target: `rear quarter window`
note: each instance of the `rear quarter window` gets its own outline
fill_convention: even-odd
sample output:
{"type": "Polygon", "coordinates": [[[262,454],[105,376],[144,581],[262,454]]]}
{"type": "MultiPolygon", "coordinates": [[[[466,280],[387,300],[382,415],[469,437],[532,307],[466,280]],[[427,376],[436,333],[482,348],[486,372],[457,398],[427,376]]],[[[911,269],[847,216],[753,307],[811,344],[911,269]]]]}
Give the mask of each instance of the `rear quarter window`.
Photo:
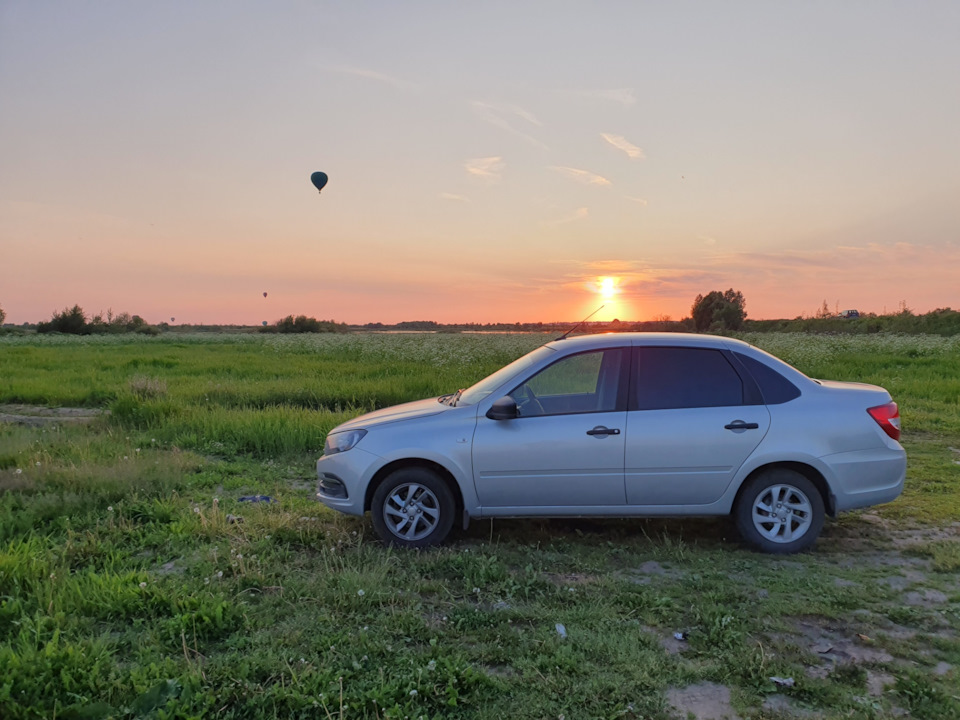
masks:
{"type": "Polygon", "coordinates": [[[736,357],[746,368],[753,377],[760,389],[765,404],[780,404],[788,402],[800,396],[801,392],[794,384],[775,370],[751,357],[735,352],[736,357]]]}

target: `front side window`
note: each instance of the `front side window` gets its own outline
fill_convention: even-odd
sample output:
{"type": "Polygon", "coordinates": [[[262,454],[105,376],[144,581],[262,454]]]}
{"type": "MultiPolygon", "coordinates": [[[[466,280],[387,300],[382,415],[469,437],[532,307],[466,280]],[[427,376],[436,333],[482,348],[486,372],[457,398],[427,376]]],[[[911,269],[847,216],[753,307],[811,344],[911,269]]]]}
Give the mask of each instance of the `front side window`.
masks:
{"type": "Polygon", "coordinates": [[[626,351],[622,349],[610,349],[583,353],[567,357],[547,367],[515,388],[509,395],[517,402],[520,417],[597,412],[611,412],[617,410],[619,381],[626,351]]]}
{"type": "Polygon", "coordinates": [[[740,406],[744,403],[743,381],[721,351],[702,348],[637,347],[631,409],[646,410],[709,407],[740,406]]]}

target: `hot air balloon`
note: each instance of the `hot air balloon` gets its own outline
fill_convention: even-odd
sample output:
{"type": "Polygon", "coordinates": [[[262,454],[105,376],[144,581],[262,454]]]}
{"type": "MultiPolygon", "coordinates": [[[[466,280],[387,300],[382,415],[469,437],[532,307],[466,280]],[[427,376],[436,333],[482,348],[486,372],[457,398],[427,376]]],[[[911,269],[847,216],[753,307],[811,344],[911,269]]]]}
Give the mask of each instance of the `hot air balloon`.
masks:
{"type": "Polygon", "coordinates": [[[170,320],[172,322],[176,321],[175,320],[175,317],[171,317],[170,320]]]}
{"type": "Polygon", "coordinates": [[[268,293],[267,292],[263,292],[263,296],[265,299],[268,295],[268,293]]]}
{"type": "Polygon", "coordinates": [[[268,322],[266,321],[262,321],[262,325],[265,326],[269,325],[268,324],[268,322]]]}
{"type": "Polygon", "coordinates": [[[328,181],[328,177],[326,173],[320,171],[312,173],[310,180],[319,192],[324,188],[328,181]]]}

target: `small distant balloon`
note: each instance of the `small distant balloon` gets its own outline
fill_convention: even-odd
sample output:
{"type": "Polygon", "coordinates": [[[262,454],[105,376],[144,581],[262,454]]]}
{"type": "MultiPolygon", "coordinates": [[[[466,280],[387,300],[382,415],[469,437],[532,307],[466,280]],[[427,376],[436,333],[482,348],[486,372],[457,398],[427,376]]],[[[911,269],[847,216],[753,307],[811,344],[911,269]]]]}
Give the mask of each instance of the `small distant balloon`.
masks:
{"type": "Polygon", "coordinates": [[[267,326],[268,324],[268,322],[267,321],[263,321],[262,324],[263,326],[267,326]]]}
{"type": "Polygon", "coordinates": [[[263,296],[265,299],[268,295],[268,293],[267,292],[263,292],[263,296]]]}
{"type": "Polygon", "coordinates": [[[320,171],[312,173],[310,180],[319,192],[324,188],[328,181],[328,177],[326,173],[320,171]]]}
{"type": "Polygon", "coordinates": [[[175,322],[175,317],[171,317],[170,320],[171,322],[175,322]]]}

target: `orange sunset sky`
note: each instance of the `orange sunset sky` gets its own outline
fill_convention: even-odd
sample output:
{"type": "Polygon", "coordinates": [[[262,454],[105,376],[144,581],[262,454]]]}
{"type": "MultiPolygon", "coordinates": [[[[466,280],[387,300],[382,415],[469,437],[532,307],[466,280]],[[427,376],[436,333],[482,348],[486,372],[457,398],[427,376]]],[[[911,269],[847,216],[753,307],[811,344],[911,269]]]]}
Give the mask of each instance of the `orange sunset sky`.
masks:
{"type": "Polygon", "coordinates": [[[6,0],[0,4],[0,303],[10,323],[35,322],[78,302],[88,313],[130,311],[152,322],[257,324],[295,313],[353,323],[381,321],[510,322],[578,320],[600,305],[603,277],[615,293],[597,320],[687,316],[696,294],[733,287],[745,293],[749,318],[810,316],[822,305],[873,312],[960,306],[960,3],[951,1],[810,3],[288,2],[61,3],[6,0]],[[315,169],[329,173],[330,183],[319,196],[308,181],[315,169]]]}

